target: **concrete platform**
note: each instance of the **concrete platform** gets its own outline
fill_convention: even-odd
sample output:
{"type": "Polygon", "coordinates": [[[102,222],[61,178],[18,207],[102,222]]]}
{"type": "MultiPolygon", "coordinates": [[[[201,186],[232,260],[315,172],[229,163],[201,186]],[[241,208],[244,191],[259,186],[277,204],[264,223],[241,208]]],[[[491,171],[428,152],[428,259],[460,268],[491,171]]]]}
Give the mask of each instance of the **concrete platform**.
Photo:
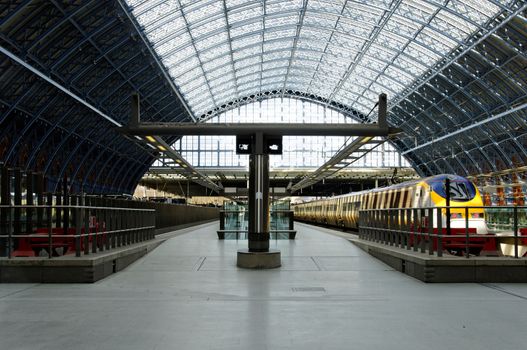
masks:
{"type": "Polygon", "coordinates": [[[155,239],[95,253],[78,257],[70,254],[50,259],[44,257],[0,258],[0,283],[92,283],[107,277],[112,274],[122,270],[157,247],[166,240],[180,234],[187,232],[185,228],[200,225],[200,223],[190,223],[172,227],[172,231],[167,232],[167,228],[157,230],[155,239]]]}
{"type": "Polygon", "coordinates": [[[130,245],[108,251],[101,252],[80,257],[69,255],[49,259],[41,257],[29,258],[0,258],[0,283],[92,283],[102,279],[112,274],[122,270],[135,261],[142,257],[162,243],[163,240],[158,239],[130,245]]]}
{"type": "Polygon", "coordinates": [[[217,224],[208,224],[168,240],[153,251],[122,271],[93,284],[0,284],[0,348],[13,350],[20,349],[141,349],[365,349],[370,350],[525,349],[525,325],[527,321],[527,284],[426,284],[399,272],[369,255],[345,239],[329,234],[334,231],[301,224],[297,225],[297,240],[271,241],[271,248],[282,251],[282,268],[270,270],[249,270],[236,267],[236,252],[246,247],[247,241],[219,241],[216,236],[217,224]]]}
{"type": "Polygon", "coordinates": [[[468,282],[485,283],[527,283],[527,259],[516,259],[508,257],[472,257],[468,259],[464,257],[453,256],[446,254],[442,257],[435,256],[396,247],[351,237],[350,241],[366,252],[387,264],[396,270],[425,282],[436,283],[468,282]]]}

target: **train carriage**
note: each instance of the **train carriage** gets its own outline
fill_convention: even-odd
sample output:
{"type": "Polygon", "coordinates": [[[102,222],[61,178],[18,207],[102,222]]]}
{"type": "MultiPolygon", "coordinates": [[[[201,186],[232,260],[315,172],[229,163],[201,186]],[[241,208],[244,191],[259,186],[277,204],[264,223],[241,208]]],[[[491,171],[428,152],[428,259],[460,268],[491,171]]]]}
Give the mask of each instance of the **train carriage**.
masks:
{"type": "MultiPolygon", "coordinates": [[[[465,228],[465,207],[469,208],[468,213],[469,228],[474,229],[477,234],[486,234],[488,230],[485,222],[482,198],[476,186],[467,179],[456,175],[439,175],[412,181],[387,187],[353,193],[334,197],[327,199],[294,205],[295,217],[300,220],[353,229],[358,229],[359,210],[374,209],[394,209],[413,208],[446,207],[446,189],[445,184],[446,180],[450,179],[450,223],[452,228],[465,228]]],[[[442,228],[446,227],[446,210],[442,208],[442,228]]],[[[437,218],[435,215],[433,219],[433,227],[438,227],[437,218]]]]}

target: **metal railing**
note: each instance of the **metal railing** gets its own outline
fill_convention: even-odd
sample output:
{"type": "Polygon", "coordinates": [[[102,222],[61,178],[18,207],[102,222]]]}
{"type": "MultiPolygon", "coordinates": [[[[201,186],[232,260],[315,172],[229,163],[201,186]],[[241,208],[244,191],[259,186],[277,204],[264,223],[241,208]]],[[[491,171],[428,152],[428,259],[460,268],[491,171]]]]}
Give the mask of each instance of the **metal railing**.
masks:
{"type": "Polygon", "coordinates": [[[485,206],[477,207],[462,207],[447,206],[439,207],[377,209],[359,210],[359,237],[362,239],[431,255],[443,256],[443,251],[448,251],[458,255],[464,255],[467,259],[472,255],[478,255],[482,251],[488,255],[498,256],[507,255],[515,258],[519,258],[527,254],[527,207],[522,206],[494,207],[485,206]],[[486,234],[477,233],[477,228],[471,226],[470,221],[474,209],[484,210],[485,224],[489,230],[486,234]],[[507,224],[502,226],[495,225],[497,212],[507,224]],[[458,217],[452,218],[452,214],[462,214],[458,217]]]}
{"type": "Polygon", "coordinates": [[[112,249],[148,240],[153,239],[155,234],[155,209],[130,208],[77,205],[0,205],[0,256],[15,257],[31,257],[44,255],[50,258],[67,254],[73,254],[77,257],[112,249]]]}

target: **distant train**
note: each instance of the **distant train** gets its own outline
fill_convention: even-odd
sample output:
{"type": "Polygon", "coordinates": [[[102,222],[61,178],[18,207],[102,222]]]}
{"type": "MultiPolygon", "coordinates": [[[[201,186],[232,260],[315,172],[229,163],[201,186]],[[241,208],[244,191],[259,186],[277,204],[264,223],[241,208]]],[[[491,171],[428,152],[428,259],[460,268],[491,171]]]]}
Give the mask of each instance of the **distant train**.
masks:
{"type": "MultiPolygon", "coordinates": [[[[374,209],[446,207],[446,196],[445,179],[450,179],[450,206],[455,208],[450,209],[450,222],[451,228],[458,229],[465,228],[465,207],[469,207],[468,213],[469,217],[469,228],[479,234],[488,234],[488,229],[486,224],[482,198],[476,186],[467,179],[456,175],[438,175],[422,179],[411,181],[387,187],[353,193],[295,205],[294,210],[295,219],[310,222],[351,229],[357,229],[359,224],[359,210],[374,209]]],[[[446,228],[446,210],[442,210],[442,228],[446,228]]],[[[438,227],[437,219],[434,215],[433,227],[438,227]]]]}

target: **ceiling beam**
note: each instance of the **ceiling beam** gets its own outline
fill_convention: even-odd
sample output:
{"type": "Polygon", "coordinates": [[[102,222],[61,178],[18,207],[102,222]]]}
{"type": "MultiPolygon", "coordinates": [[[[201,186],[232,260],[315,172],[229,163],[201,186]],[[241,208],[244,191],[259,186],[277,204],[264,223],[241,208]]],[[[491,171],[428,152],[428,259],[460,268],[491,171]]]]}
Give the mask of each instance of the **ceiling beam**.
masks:
{"type": "MultiPolygon", "coordinates": [[[[290,183],[288,190],[293,193],[307,187],[315,184],[329,177],[357,161],[386,141],[386,138],[382,139],[375,139],[371,136],[360,136],[347,145],[343,145],[341,149],[334,156],[313,172],[308,174],[295,184],[290,183]]],[[[380,94],[378,104],[378,128],[383,129],[388,128],[386,121],[387,111],[387,98],[386,94],[380,94]]]]}
{"type": "MultiPolygon", "coordinates": [[[[174,162],[168,165],[172,171],[184,177],[189,180],[219,193],[223,192],[223,186],[214,182],[206,175],[197,170],[176,151],[166,143],[163,139],[158,136],[148,137],[147,142],[158,149],[161,152],[168,158],[174,162]]],[[[155,170],[151,169],[148,171],[156,174],[155,170]]]]}
{"type": "Polygon", "coordinates": [[[130,22],[133,26],[139,36],[142,40],[149,52],[152,57],[158,66],[164,77],[167,82],[172,90],[176,95],[186,111],[193,122],[197,122],[197,120],[184,98],[181,94],[170,76],[167,71],[165,67],[154,51],[149,42],[140,28],[132,14],[130,12],[127,5],[125,4],[123,0],[117,0],[120,6],[130,22]]]}
{"type": "Polygon", "coordinates": [[[122,124],[117,121],[105,113],[76,94],[36,68],[25,61],[24,60],[5,48],[0,45],[0,52],[8,57],[26,69],[40,78],[74,99],[78,102],[87,107],[114,125],[118,127],[122,127],[122,124]]]}
{"type": "Polygon", "coordinates": [[[518,106],[498,114],[490,117],[471,124],[465,127],[454,131],[432,140],[419,145],[413,148],[407,150],[401,153],[403,155],[410,153],[422,148],[454,136],[463,133],[487,123],[491,122],[509,115],[513,113],[518,112],[527,108],[527,102],[518,106]]]}
{"type": "Polygon", "coordinates": [[[399,133],[400,129],[384,126],[377,124],[324,124],[318,123],[314,124],[272,123],[250,123],[246,124],[230,123],[199,124],[185,123],[143,123],[136,127],[132,126],[120,128],[125,133],[136,135],[245,135],[252,135],[256,133],[261,133],[271,136],[296,135],[305,136],[387,136],[399,133]]]}

